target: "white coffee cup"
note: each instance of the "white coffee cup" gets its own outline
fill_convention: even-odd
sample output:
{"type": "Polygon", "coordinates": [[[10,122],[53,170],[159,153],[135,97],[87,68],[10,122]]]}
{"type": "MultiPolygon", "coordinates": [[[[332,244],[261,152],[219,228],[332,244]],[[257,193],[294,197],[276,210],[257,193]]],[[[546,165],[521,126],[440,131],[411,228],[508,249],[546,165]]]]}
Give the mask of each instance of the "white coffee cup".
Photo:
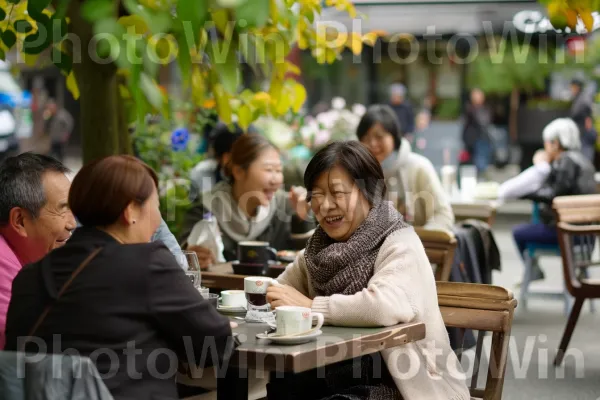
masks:
{"type": "Polygon", "coordinates": [[[222,306],[229,307],[246,307],[247,303],[244,290],[226,290],[221,292],[221,302],[222,306]]]}
{"type": "Polygon", "coordinates": [[[316,318],[317,322],[316,330],[320,329],[323,325],[324,321],[324,316],[320,313],[313,312],[310,308],[294,306],[280,306],[276,310],[277,335],[287,335],[298,334],[311,330],[313,319],[316,318]]]}
{"type": "Polygon", "coordinates": [[[244,280],[244,292],[252,294],[266,294],[267,288],[271,285],[276,285],[278,284],[274,279],[266,277],[245,277],[244,280]]]}

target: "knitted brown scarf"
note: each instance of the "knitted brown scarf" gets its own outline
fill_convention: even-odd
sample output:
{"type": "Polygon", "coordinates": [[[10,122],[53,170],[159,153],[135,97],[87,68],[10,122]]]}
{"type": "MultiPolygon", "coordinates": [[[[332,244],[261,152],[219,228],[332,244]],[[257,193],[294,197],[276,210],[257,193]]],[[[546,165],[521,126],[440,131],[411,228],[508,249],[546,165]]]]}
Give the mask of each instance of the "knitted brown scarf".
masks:
{"type": "Polygon", "coordinates": [[[354,294],[367,287],[368,282],[374,274],[374,264],[381,246],[385,240],[391,233],[408,226],[390,201],[383,201],[378,205],[372,208],[367,217],[350,238],[344,242],[337,242],[330,238],[319,225],[312,237],[308,241],[305,252],[305,258],[307,267],[315,293],[319,296],[330,296],[334,294],[342,294],[349,295],[354,294]]]}

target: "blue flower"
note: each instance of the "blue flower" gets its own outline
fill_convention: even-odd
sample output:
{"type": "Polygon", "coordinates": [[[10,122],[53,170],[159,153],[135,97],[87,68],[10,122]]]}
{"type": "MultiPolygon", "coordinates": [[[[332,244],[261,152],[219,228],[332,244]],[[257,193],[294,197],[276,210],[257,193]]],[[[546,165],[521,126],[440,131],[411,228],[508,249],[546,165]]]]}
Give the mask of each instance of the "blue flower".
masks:
{"type": "Polygon", "coordinates": [[[181,128],[174,130],[171,136],[171,142],[173,151],[183,151],[187,149],[187,145],[190,139],[189,132],[187,128],[181,128]]]}

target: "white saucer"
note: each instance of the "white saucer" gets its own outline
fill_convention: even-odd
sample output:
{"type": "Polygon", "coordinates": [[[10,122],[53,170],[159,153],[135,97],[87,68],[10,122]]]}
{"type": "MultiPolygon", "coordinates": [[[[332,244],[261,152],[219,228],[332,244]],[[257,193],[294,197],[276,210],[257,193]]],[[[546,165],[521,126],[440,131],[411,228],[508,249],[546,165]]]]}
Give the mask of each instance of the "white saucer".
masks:
{"type": "Polygon", "coordinates": [[[288,345],[294,345],[306,343],[314,340],[323,333],[320,329],[316,331],[311,333],[307,335],[299,336],[287,337],[283,337],[269,336],[264,333],[260,333],[255,336],[259,339],[268,340],[275,344],[288,345]]]}

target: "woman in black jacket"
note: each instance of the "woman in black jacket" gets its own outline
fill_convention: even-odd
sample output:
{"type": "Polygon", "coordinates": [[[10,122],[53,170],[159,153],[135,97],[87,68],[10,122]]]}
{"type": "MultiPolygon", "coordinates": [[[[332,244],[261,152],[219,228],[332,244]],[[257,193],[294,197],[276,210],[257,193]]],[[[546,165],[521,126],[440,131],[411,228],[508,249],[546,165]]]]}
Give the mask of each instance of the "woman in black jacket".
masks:
{"type": "Polygon", "coordinates": [[[193,286],[168,249],[160,242],[149,243],[161,221],[156,174],[147,166],[131,156],[111,156],[84,166],[74,179],[69,195],[69,204],[73,213],[82,225],[65,246],[52,252],[40,261],[23,268],[14,280],[12,298],[8,309],[5,350],[60,353],[74,352],[91,358],[115,399],[178,399],[175,379],[179,361],[195,364],[206,359],[204,367],[221,362],[233,346],[230,322],[216,311],[193,286]]]}

